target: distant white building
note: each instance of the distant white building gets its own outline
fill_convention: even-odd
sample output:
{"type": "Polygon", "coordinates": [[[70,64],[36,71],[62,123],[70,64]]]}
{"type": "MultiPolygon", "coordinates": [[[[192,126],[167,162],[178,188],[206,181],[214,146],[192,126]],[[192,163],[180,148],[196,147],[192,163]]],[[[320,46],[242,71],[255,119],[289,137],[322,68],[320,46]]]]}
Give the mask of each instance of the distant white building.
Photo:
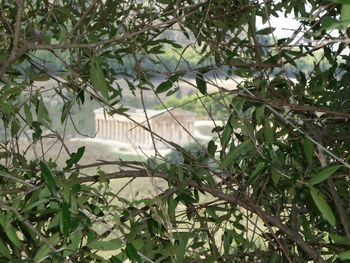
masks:
{"type": "MultiPolygon", "coordinates": [[[[144,110],[133,108],[129,109],[127,113],[130,117],[130,119],[124,116],[119,115],[111,116],[105,113],[103,109],[102,108],[94,110],[96,133],[96,138],[110,141],[119,142],[123,144],[131,144],[144,149],[150,149],[154,147],[150,131],[149,131],[143,127],[149,128],[146,118],[144,110]]],[[[176,108],[165,110],[147,110],[147,117],[148,117],[152,132],[167,140],[183,146],[193,142],[192,136],[194,135],[194,131],[195,113],[176,108]]],[[[166,144],[154,136],[155,142],[157,148],[167,148],[166,144]]]]}

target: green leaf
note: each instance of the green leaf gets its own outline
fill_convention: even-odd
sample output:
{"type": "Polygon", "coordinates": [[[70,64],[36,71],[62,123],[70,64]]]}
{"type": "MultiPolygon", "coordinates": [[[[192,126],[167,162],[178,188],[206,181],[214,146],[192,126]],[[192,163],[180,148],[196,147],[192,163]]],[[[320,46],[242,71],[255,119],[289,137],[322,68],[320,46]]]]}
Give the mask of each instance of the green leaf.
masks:
{"type": "Polygon", "coordinates": [[[5,114],[11,114],[13,111],[13,109],[11,105],[4,101],[0,99],[0,111],[4,113],[5,114]]]}
{"type": "Polygon", "coordinates": [[[206,82],[202,73],[197,73],[196,77],[195,81],[196,80],[197,89],[204,95],[208,94],[207,93],[207,87],[206,82]]]}
{"type": "Polygon", "coordinates": [[[65,168],[65,170],[67,170],[69,169],[81,159],[85,151],[85,146],[83,146],[79,148],[76,153],[72,153],[70,157],[70,159],[66,160],[66,164],[67,164],[65,168]]]}
{"type": "Polygon", "coordinates": [[[341,21],[346,21],[350,22],[350,5],[348,1],[348,4],[342,4],[341,13],[341,21]]]}
{"type": "Polygon", "coordinates": [[[63,202],[61,207],[60,214],[60,229],[64,236],[67,237],[68,237],[70,225],[70,217],[69,206],[67,202],[63,202]]]}
{"type": "Polygon", "coordinates": [[[65,103],[64,103],[61,114],[61,123],[63,124],[67,117],[70,112],[71,109],[73,104],[71,103],[73,102],[69,101],[65,103]]]}
{"type": "Polygon", "coordinates": [[[344,245],[348,245],[350,244],[350,240],[348,240],[348,238],[344,236],[341,236],[337,234],[330,234],[329,236],[332,241],[333,242],[337,244],[344,245]]]}
{"type": "Polygon", "coordinates": [[[0,238],[0,255],[1,255],[7,258],[11,258],[11,254],[8,248],[4,242],[3,244],[3,242],[0,238]]]}
{"type": "Polygon", "coordinates": [[[144,247],[145,243],[144,243],[143,239],[138,239],[134,240],[131,242],[135,248],[136,250],[140,250],[144,247]]]}
{"type": "Polygon", "coordinates": [[[121,248],[123,244],[121,240],[119,239],[112,239],[108,241],[93,241],[85,245],[91,249],[106,251],[115,250],[121,248]]]}
{"type": "Polygon", "coordinates": [[[32,125],[33,119],[31,111],[29,106],[26,102],[24,105],[24,108],[25,118],[28,125],[30,128],[32,125]]]}
{"type": "Polygon", "coordinates": [[[43,99],[40,99],[37,108],[37,115],[38,119],[42,124],[46,124],[51,123],[51,121],[46,107],[43,101],[43,99]]]}
{"type": "Polygon", "coordinates": [[[277,186],[280,180],[281,176],[280,172],[278,172],[278,170],[276,168],[272,167],[271,170],[271,177],[273,182],[275,186],[277,186]]]}
{"type": "Polygon", "coordinates": [[[275,28],[269,27],[262,29],[257,31],[256,34],[261,35],[268,35],[274,32],[275,30],[275,28]]]}
{"type": "Polygon", "coordinates": [[[109,259],[110,263],[123,263],[123,261],[116,256],[113,256],[109,259]]]}
{"type": "Polygon", "coordinates": [[[258,107],[255,111],[255,116],[258,124],[259,122],[259,125],[264,118],[265,110],[265,105],[258,107]]]}
{"type": "Polygon", "coordinates": [[[263,128],[264,136],[265,139],[267,143],[273,143],[274,141],[274,131],[272,127],[271,126],[270,121],[269,119],[265,119],[265,123],[263,128]]]}
{"type": "Polygon", "coordinates": [[[127,255],[130,260],[135,260],[140,261],[141,259],[139,255],[138,254],[136,249],[132,243],[127,243],[126,246],[125,251],[127,255]]]}
{"type": "Polygon", "coordinates": [[[338,257],[340,260],[350,260],[350,250],[346,250],[348,251],[345,251],[339,254],[338,257]]]}
{"type": "Polygon", "coordinates": [[[57,186],[54,179],[50,169],[46,163],[42,161],[40,163],[41,173],[44,180],[49,190],[53,196],[57,196],[57,186]]]}
{"type": "Polygon", "coordinates": [[[310,193],[314,202],[319,210],[327,221],[333,226],[337,225],[336,224],[336,220],[333,212],[328,204],[322,195],[319,190],[314,187],[311,186],[310,189],[310,193]]]}
{"type": "Polygon", "coordinates": [[[220,140],[221,140],[221,144],[224,145],[227,143],[228,143],[229,139],[230,139],[233,132],[233,130],[232,126],[228,123],[227,123],[225,128],[222,133],[220,140]]]}
{"type": "Polygon", "coordinates": [[[156,92],[157,94],[165,92],[172,88],[172,84],[173,85],[171,81],[169,80],[163,82],[156,88],[156,92]]]}
{"type": "Polygon", "coordinates": [[[225,168],[234,161],[236,157],[237,157],[244,152],[244,150],[248,151],[251,149],[252,145],[250,138],[242,143],[237,147],[226,155],[223,160],[221,164],[221,166],[223,169],[225,168]]]}
{"type": "Polygon", "coordinates": [[[108,99],[109,98],[108,89],[108,84],[106,80],[103,72],[101,68],[99,63],[98,63],[97,59],[93,59],[90,64],[90,76],[91,82],[94,88],[98,91],[100,91],[104,98],[108,99]]]}
{"type": "Polygon", "coordinates": [[[258,177],[264,169],[265,167],[265,163],[263,162],[259,162],[256,167],[256,168],[253,172],[249,177],[246,183],[248,185],[250,185],[255,182],[258,177]]]}
{"type": "Polygon", "coordinates": [[[23,212],[31,210],[35,207],[46,202],[48,202],[49,199],[44,198],[40,198],[40,199],[34,202],[32,202],[26,205],[24,209],[21,211],[23,212]]]}
{"type": "MultiPolygon", "coordinates": [[[[44,243],[42,243],[36,252],[36,253],[33,259],[33,262],[40,262],[51,252],[53,252],[51,248],[44,243]]],[[[49,243],[54,246],[55,246],[60,239],[59,235],[57,234],[55,234],[49,238],[49,243]]]]}
{"type": "Polygon", "coordinates": [[[46,81],[50,80],[50,76],[46,74],[42,74],[40,75],[36,75],[32,77],[32,80],[37,81],[46,81]]]}
{"type": "Polygon", "coordinates": [[[2,214],[0,214],[0,223],[5,233],[8,238],[17,248],[21,248],[21,240],[18,238],[16,229],[12,226],[11,222],[7,216],[8,214],[5,216],[2,214]]]}
{"type": "Polygon", "coordinates": [[[7,221],[3,226],[5,232],[7,236],[14,245],[18,248],[22,247],[21,246],[21,242],[17,235],[16,230],[13,226],[12,226],[10,221],[7,221]]]}
{"type": "Polygon", "coordinates": [[[217,148],[217,144],[216,146],[215,141],[211,140],[212,141],[209,141],[207,148],[207,150],[209,154],[212,158],[214,158],[217,148]]]}
{"type": "Polygon", "coordinates": [[[333,174],[339,169],[343,166],[341,165],[332,165],[334,166],[329,166],[321,170],[318,174],[311,178],[308,182],[309,185],[315,185],[325,180],[331,176],[333,174]]]}
{"type": "Polygon", "coordinates": [[[303,145],[304,149],[304,151],[306,158],[309,164],[310,163],[311,163],[313,158],[314,144],[309,138],[305,137],[303,145]]]}

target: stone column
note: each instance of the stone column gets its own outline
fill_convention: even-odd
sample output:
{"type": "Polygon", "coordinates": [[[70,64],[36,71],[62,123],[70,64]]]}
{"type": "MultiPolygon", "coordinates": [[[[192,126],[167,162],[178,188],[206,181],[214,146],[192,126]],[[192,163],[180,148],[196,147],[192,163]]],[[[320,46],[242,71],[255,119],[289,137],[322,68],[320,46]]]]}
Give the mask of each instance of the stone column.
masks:
{"type": "Polygon", "coordinates": [[[124,127],[125,126],[124,121],[121,121],[120,125],[121,127],[120,126],[121,134],[121,142],[124,142],[125,138],[125,134],[124,127]]]}
{"type": "Polygon", "coordinates": [[[118,136],[118,129],[117,131],[118,125],[117,120],[114,120],[114,128],[115,136],[115,140],[117,140],[118,136]]]}
{"type": "Polygon", "coordinates": [[[95,125],[96,136],[95,134],[96,138],[98,138],[100,137],[100,128],[99,119],[96,118],[95,124],[96,126],[95,125]]]}
{"type": "Polygon", "coordinates": [[[109,121],[110,120],[106,119],[106,139],[109,140],[110,133],[109,130],[109,121]]]}
{"type": "Polygon", "coordinates": [[[145,147],[146,141],[145,135],[146,131],[142,129],[141,132],[141,140],[142,142],[141,141],[143,147],[144,145],[145,147]]]}
{"type": "Polygon", "coordinates": [[[116,140],[119,141],[120,139],[120,121],[116,121],[116,140]]]}
{"type": "Polygon", "coordinates": [[[104,122],[101,118],[100,123],[100,138],[103,139],[104,137],[104,122]]]}
{"type": "Polygon", "coordinates": [[[173,141],[176,139],[175,131],[176,127],[175,123],[172,123],[171,125],[170,136],[170,140],[173,141]]]}

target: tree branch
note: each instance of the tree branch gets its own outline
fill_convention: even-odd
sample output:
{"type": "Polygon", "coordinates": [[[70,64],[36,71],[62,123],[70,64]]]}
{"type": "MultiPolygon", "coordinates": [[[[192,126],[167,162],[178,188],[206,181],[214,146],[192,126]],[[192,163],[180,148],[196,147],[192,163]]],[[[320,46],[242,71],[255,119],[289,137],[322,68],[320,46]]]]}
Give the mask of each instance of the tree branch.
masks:
{"type": "Polygon", "coordinates": [[[4,74],[13,63],[27,51],[27,49],[24,45],[22,48],[19,48],[20,31],[21,21],[23,13],[24,7],[24,0],[17,0],[17,11],[15,25],[15,30],[14,30],[12,46],[11,52],[9,56],[5,62],[3,64],[0,69],[0,79],[2,78],[4,74]]]}
{"type": "MultiPolygon", "coordinates": [[[[294,242],[311,258],[318,262],[324,263],[325,262],[320,256],[318,252],[314,250],[314,248],[304,241],[302,237],[299,233],[289,228],[277,217],[270,215],[265,212],[253,202],[250,198],[243,195],[243,194],[236,191],[230,194],[226,194],[221,191],[206,185],[198,185],[195,181],[190,181],[188,185],[193,187],[199,190],[210,194],[222,200],[226,201],[232,205],[238,205],[258,215],[262,220],[267,222],[271,225],[278,228],[280,230],[285,234],[294,242]]],[[[69,182],[82,183],[93,182],[97,182],[101,179],[107,179],[105,180],[124,178],[136,178],[155,177],[160,178],[167,180],[168,178],[166,174],[149,170],[143,169],[141,170],[137,170],[121,171],[113,173],[106,174],[102,176],[97,175],[93,176],[82,177],[74,179],[69,182]]]]}
{"type": "Polygon", "coordinates": [[[309,112],[316,113],[314,112],[319,112],[326,113],[326,114],[338,117],[349,118],[350,120],[350,113],[333,111],[324,108],[320,108],[312,106],[307,106],[294,103],[290,103],[282,101],[273,101],[265,98],[239,93],[238,94],[239,96],[245,98],[252,100],[250,101],[258,102],[269,105],[272,107],[279,108],[289,107],[290,109],[294,111],[309,112]]]}

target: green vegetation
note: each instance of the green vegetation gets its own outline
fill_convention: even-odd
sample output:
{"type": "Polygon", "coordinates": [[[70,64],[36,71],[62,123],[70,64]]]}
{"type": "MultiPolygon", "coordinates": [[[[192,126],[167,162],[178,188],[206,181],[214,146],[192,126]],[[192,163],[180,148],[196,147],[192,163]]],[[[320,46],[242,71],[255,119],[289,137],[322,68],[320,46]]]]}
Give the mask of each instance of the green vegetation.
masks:
{"type": "Polygon", "coordinates": [[[226,120],[229,115],[228,106],[230,103],[230,96],[213,95],[209,96],[201,96],[197,94],[190,95],[179,98],[177,96],[173,95],[167,98],[163,103],[163,105],[158,105],[153,108],[158,109],[164,109],[164,107],[169,108],[176,107],[193,112],[195,112],[198,119],[208,119],[210,115],[216,120],[226,120]]]}
{"type": "Polygon", "coordinates": [[[108,263],[131,262],[165,263],[264,262],[350,262],[349,120],[350,116],[349,49],[350,4],[343,0],[317,1],[184,0],[76,1],[47,1],[1,0],[0,24],[3,30],[0,36],[0,122],[2,137],[0,144],[0,262],[95,262],[108,263]],[[94,144],[87,137],[77,142],[68,137],[94,133],[92,109],[103,106],[109,116],[117,114],[130,119],[126,101],[139,107],[152,105],[146,94],[151,94],[166,107],[178,107],[195,112],[203,119],[225,120],[213,129],[215,137],[203,145],[200,140],[189,146],[179,145],[160,136],[157,129],[150,130],[149,121],[139,123],[141,118],[131,121],[149,131],[156,147],[158,140],[166,143],[172,151],[168,156],[156,148],[139,156],[121,155],[115,152],[112,145],[94,144]],[[292,16],[301,23],[298,31],[290,38],[280,39],[269,21],[278,16],[292,16]],[[209,84],[219,80],[240,80],[236,90],[219,89],[218,93],[209,95],[209,84]],[[182,98],[174,96],[192,78],[199,93],[182,98]],[[265,24],[257,30],[257,20],[265,24]]]}

